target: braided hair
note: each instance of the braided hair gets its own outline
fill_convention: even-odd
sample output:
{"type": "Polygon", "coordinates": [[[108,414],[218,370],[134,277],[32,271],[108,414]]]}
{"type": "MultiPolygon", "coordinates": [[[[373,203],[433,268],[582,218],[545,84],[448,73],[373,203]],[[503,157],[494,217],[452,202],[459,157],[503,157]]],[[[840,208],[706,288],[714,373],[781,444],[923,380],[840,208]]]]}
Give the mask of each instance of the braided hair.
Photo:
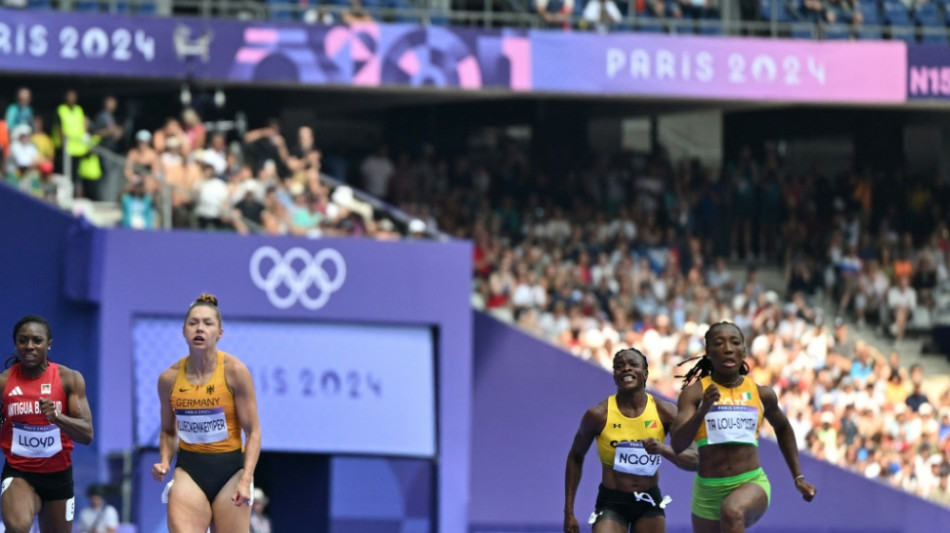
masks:
{"type": "MultiPolygon", "coordinates": [[[[711,361],[704,352],[703,355],[690,358],[683,361],[676,366],[680,366],[694,360],[700,359],[684,376],[675,376],[683,379],[683,384],[680,390],[685,390],[686,387],[696,379],[701,379],[712,374],[713,368],[711,361]]],[[[745,340],[744,335],[741,330],[736,324],[726,321],[721,321],[711,325],[707,330],[704,336],[705,345],[708,346],[711,340],[711,334],[714,328],[722,326],[729,326],[733,327],[738,331],[740,338],[744,344],[745,340]]],[[[739,370],[740,375],[745,375],[751,372],[747,362],[743,360],[739,370]]]]}

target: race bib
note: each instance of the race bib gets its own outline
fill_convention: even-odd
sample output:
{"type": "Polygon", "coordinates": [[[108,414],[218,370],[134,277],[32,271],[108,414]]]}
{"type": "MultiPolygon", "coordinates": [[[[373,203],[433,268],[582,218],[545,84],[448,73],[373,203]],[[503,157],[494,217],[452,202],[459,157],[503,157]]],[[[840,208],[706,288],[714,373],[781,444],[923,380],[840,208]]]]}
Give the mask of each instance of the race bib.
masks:
{"type": "Polygon", "coordinates": [[[61,433],[59,427],[52,425],[44,425],[40,426],[14,423],[11,452],[15,455],[32,458],[50,458],[62,450],[61,433]]]}
{"type": "Polygon", "coordinates": [[[643,442],[639,441],[621,442],[617,444],[615,454],[614,463],[613,467],[615,471],[642,476],[651,476],[655,474],[660,465],[662,460],[662,456],[658,454],[650,454],[644,448],[643,442]]]}
{"type": "Polygon", "coordinates": [[[211,409],[198,409],[176,410],[177,421],[179,438],[189,444],[207,444],[226,440],[228,436],[228,431],[224,408],[219,407],[211,409]]]}
{"type": "Polygon", "coordinates": [[[755,406],[729,405],[715,405],[706,415],[704,421],[706,429],[708,444],[736,443],[757,445],[757,428],[759,412],[755,406]]]}

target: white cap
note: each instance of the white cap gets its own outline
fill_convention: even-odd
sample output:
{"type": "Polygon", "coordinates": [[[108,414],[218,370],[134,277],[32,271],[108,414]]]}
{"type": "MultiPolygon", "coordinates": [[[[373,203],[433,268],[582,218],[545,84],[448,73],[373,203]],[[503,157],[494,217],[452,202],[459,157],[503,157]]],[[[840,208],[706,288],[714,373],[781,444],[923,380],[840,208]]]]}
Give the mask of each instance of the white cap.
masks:
{"type": "Polygon", "coordinates": [[[23,124],[19,124],[13,128],[12,135],[14,139],[18,138],[23,135],[32,135],[32,129],[29,125],[23,124]]]}
{"type": "Polygon", "coordinates": [[[417,219],[410,220],[408,227],[408,231],[411,233],[421,233],[425,232],[426,228],[426,224],[421,220],[417,219]]]}
{"type": "Polygon", "coordinates": [[[199,158],[199,162],[209,166],[213,169],[216,174],[221,174],[227,169],[227,163],[223,156],[212,150],[204,150],[199,158]]]}
{"type": "Polygon", "coordinates": [[[136,134],[136,140],[140,142],[150,142],[152,138],[152,134],[147,130],[139,130],[136,134]]]}

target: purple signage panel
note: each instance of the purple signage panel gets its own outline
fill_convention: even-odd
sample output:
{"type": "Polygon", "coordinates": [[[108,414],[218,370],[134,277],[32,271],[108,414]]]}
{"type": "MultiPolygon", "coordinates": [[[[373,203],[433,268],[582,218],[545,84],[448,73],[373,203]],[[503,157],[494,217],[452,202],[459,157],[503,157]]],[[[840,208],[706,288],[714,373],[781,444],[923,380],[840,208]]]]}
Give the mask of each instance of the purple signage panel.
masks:
{"type": "Polygon", "coordinates": [[[373,87],[386,86],[447,87],[474,90],[489,87],[530,90],[530,44],[526,35],[516,30],[487,31],[431,26],[369,24],[326,26],[257,24],[240,27],[237,35],[228,35],[229,45],[236,44],[226,57],[202,66],[198,73],[200,77],[241,81],[293,82],[311,84],[335,84],[373,87]]]}
{"type": "Polygon", "coordinates": [[[479,31],[474,29],[373,24],[322,26],[295,24],[266,24],[217,19],[135,17],[0,9],[0,70],[74,75],[87,74],[138,77],[195,78],[228,81],[385,86],[447,87],[476,90],[488,87],[530,90],[530,43],[526,33],[518,30],[479,31]]]}
{"type": "Polygon", "coordinates": [[[184,43],[189,40],[190,26],[174,19],[119,16],[83,15],[47,11],[9,10],[0,8],[0,71],[11,71],[76,75],[81,74],[140,77],[183,77],[186,72],[187,58],[187,47],[176,51],[175,38],[184,43]]]}
{"type": "Polygon", "coordinates": [[[533,88],[540,91],[703,98],[800,102],[833,102],[892,103],[905,101],[904,73],[906,68],[906,45],[902,42],[821,42],[727,38],[680,37],[657,35],[621,35],[571,34],[569,38],[561,33],[537,31],[531,33],[533,88]]]}
{"type": "Polygon", "coordinates": [[[921,44],[909,46],[908,51],[907,95],[909,100],[918,99],[941,99],[950,98],[950,48],[944,44],[921,44]]]}

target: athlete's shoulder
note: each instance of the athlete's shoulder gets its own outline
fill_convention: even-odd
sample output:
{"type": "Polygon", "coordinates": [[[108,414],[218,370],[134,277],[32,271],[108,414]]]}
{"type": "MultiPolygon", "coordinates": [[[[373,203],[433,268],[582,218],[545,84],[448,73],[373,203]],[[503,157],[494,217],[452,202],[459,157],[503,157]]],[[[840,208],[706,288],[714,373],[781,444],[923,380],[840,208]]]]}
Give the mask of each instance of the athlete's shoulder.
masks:
{"type": "Polygon", "coordinates": [[[169,367],[162,372],[159,377],[159,383],[166,381],[173,382],[182,368],[182,359],[177,360],[169,367]]]}
{"type": "Polygon", "coordinates": [[[232,354],[225,352],[221,352],[224,356],[224,363],[226,372],[237,371],[247,371],[247,365],[238,358],[232,354]]]}

